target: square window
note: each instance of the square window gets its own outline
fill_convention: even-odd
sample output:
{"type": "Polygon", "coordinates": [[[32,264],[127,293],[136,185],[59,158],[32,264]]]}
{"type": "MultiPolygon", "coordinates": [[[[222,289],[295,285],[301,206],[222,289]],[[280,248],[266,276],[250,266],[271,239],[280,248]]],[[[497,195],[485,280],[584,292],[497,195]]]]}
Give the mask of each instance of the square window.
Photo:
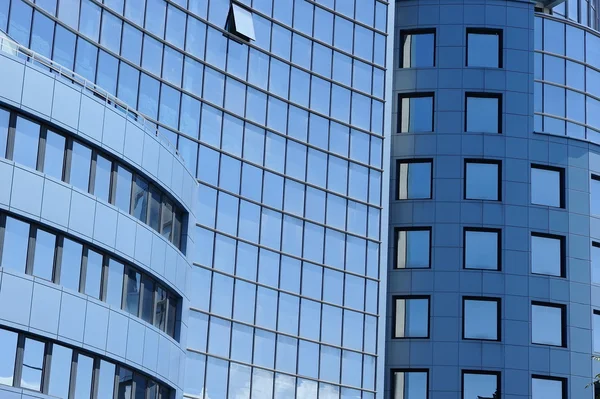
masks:
{"type": "Polygon", "coordinates": [[[409,30],[401,32],[401,50],[400,67],[404,68],[431,67],[435,66],[435,46],[436,38],[435,29],[422,29],[420,30],[409,30]]]}
{"type": "Polygon", "coordinates": [[[533,204],[564,208],[564,169],[538,165],[531,165],[531,203],[533,204]]]}
{"type": "Polygon", "coordinates": [[[499,298],[469,297],[463,297],[463,339],[487,340],[500,341],[500,323],[501,303],[499,298]]]}
{"type": "Polygon", "coordinates": [[[502,68],[502,53],[503,49],[502,38],[502,29],[497,29],[467,28],[467,55],[466,66],[477,67],[502,68]]]}
{"type": "Polygon", "coordinates": [[[402,160],[398,161],[397,174],[398,186],[397,199],[401,200],[406,199],[432,199],[432,159],[417,159],[415,160],[402,160]]]}
{"type": "Polygon", "coordinates": [[[591,282],[595,284],[600,284],[600,242],[592,242],[591,255],[591,282]]]}
{"type": "Polygon", "coordinates": [[[393,299],[394,312],[393,333],[393,338],[429,338],[429,296],[408,296],[404,297],[396,296],[393,299]]]}
{"type": "Polygon", "coordinates": [[[471,93],[467,92],[465,99],[466,103],[465,107],[466,111],[465,116],[465,132],[490,133],[502,133],[502,95],[498,93],[471,93]]]}
{"type": "Polygon", "coordinates": [[[566,305],[538,302],[532,302],[532,343],[537,344],[566,347],[566,334],[564,333],[566,328],[566,305]]]}
{"type": "Polygon", "coordinates": [[[563,378],[544,376],[536,375],[532,375],[532,394],[531,399],[565,399],[568,397],[567,392],[567,380],[563,378]]]}
{"type": "Polygon", "coordinates": [[[413,268],[430,268],[431,240],[431,228],[427,227],[425,228],[401,228],[396,230],[396,251],[397,255],[395,269],[413,268]]]}
{"type": "Polygon", "coordinates": [[[252,14],[249,10],[237,3],[232,3],[227,20],[225,29],[230,33],[241,38],[245,41],[255,41],[255,33],[252,14]]]}
{"type": "Polygon", "coordinates": [[[590,183],[590,190],[591,196],[590,201],[591,213],[594,215],[600,215],[600,175],[592,175],[590,183]]]}
{"type": "Polygon", "coordinates": [[[398,117],[398,126],[397,128],[399,133],[410,132],[432,132],[434,121],[434,93],[428,92],[423,92],[419,93],[400,93],[398,96],[398,104],[399,108],[398,117]]]}
{"type": "Polygon", "coordinates": [[[500,270],[501,268],[500,250],[501,246],[501,231],[497,229],[466,228],[464,230],[464,269],[471,269],[500,270]]]}
{"type": "Polygon", "coordinates": [[[501,161],[485,160],[479,160],[465,159],[465,191],[464,195],[465,199],[488,200],[501,201],[501,161]]]}
{"type": "Polygon", "coordinates": [[[478,398],[485,399],[499,398],[500,377],[500,373],[491,371],[479,371],[481,370],[467,371],[463,370],[462,379],[463,399],[474,399],[478,398]]]}
{"type": "Polygon", "coordinates": [[[534,274],[541,274],[562,277],[566,277],[564,253],[565,253],[565,237],[540,233],[531,233],[531,260],[532,268],[531,272],[534,274]]]}
{"type": "Polygon", "coordinates": [[[391,387],[392,395],[392,399],[428,399],[428,377],[429,371],[426,369],[391,369],[392,376],[391,387]]]}

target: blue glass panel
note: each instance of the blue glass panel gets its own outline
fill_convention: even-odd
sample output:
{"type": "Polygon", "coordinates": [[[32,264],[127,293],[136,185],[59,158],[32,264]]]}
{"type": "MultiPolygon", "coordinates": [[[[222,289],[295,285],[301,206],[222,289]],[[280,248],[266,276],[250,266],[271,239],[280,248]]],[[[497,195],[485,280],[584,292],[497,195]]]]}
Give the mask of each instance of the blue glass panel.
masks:
{"type": "Polygon", "coordinates": [[[227,71],[235,76],[245,80],[246,78],[248,66],[248,46],[242,44],[232,40],[228,42],[229,45],[227,55],[227,71]]]}
{"type": "Polygon", "coordinates": [[[182,85],[181,84],[183,63],[183,54],[177,51],[169,46],[165,46],[164,52],[163,71],[163,78],[172,83],[178,86],[182,85]]]}
{"type": "Polygon", "coordinates": [[[169,5],[167,12],[167,18],[166,35],[165,39],[170,43],[182,49],[184,48],[184,41],[186,25],[186,14],[173,6],[169,5]]]}
{"type": "Polygon", "coordinates": [[[202,96],[203,74],[203,65],[196,61],[188,57],[185,57],[184,65],[183,88],[188,91],[189,91],[198,96],[202,96]]]}
{"type": "Polygon", "coordinates": [[[51,58],[52,48],[52,44],[54,37],[54,22],[47,17],[37,11],[34,15],[31,38],[31,42],[30,49],[48,58],[51,58]]]}
{"type": "Polygon", "coordinates": [[[105,12],[102,19],[102,31],[100,43],[117,54],[119,54],[121,41],[122,20],[114,15],[105,12]]]}
{"type": "Polygon", "coordinates": [[[146,16],[145,27],[147,30],[161,38],[164,38],[165,23],[166,3],[162,0],[147,0],[146,16]]]}
{"type": "MultiPolygon", "coordinates": [[[[120,71],[118,81],[117,97],[123,101],[133,108],[137,108],[138,92],[139,71],[125,63],[121,62],[120,65],[120,71]]],[[[151,83],[150,81],[145,84],[145,89],[149,90],[145,96],[151,95],[151,83]]],[[[158,84],[154,88],[156,91],[156,96],[158,96],[158,84]]],[[[145,97],[146,101],[148,106],[149,97],[145,97]]],[[[153,117],[156,117],[157,112],[155,109],[153,117]]],[[[145,75],[144,75],[147,80],[152,79],[145,75]]],[[[140,99],[144,93],[140,91],[140,99]]],[[[154,79],[151,80],[157,83],[154,79]]],[[[143,112],[141,108],[140,106],[140,111],[143,112]]],[[[153,114],[147,114],[150,116],[153,114]]]]}
{"type": "Polygon", "coordinates": [[[210,64],[222,70],[225,70],[226,59],[227,38],[219,31],[213,28],[208,27],[206,47],[206,61],[210,64]]]}
{"type": "MultiPolygon", "coordinates": [[[[95,41],[98,41],[100,29],[100,24],[101,8],[90,0],[83,0],[81,4],[81,15],[79,27],[79,32],[87,36],[95,41]]],[[[110,13],[106,13],[106,15],[111,15],[110,13]]]]}
{"type": "Polygon", "coordinates": [[[100,49],[98,60],[98,67],[97,72],[96,83],[111,94],[116,96],[117,84],[117,80],[118,66],[119,62],[117,58],[116,58],[104,51],[100,49]]]}
{"type": "Polygon", "coordinates": [[[75,44],[76,36],[63,27],[57,25],[55,32],[54,49],[53,60],[57,62],[66,68],[72,69],[74,64],[75,44]]]}
{"type": "Polygon", "coordinates": [[[29,224],[7,216],[4,234],[4,239],[1,264],[3,268],[14,270],[24,274],[25,271],[25,265],[27,257],[27,252],[29,237],[29,224]]]}
{"type": "Polygon", "coordinates": [[[290,66],[287,64],[275,59],[276,58],[271,58],[271,71],[269,75],[269,89],[271,92],[284,98],[288,97],[289,82],[290,66]]]}
{"type": "Polygon", "coordinates": [[[315,21],[314,26],[314,37],[328,44],[333,44],[333,14],[327,11],[320,7],[316,7],[314,17],[315,21]]]}
{"type": "Polygon", "coordinates": [[[181,92],[162,83],[160,101],[159,120],[174,129],[178,128],[179,111],[180,103],[180,94],[181,92]]]}
{"type": "Polygon", "coordinates": [[[149,72],[150,72],[157,76],[161,76],[161,72],[163,53],[163,45],[157,40],[145,34],[143,42],[143,46],[144,50],[142,56],[142,67],[149,72]]]}
{"type": "Polygon", "coordinates": [[[26,47],[29,47],[30,34],[32,15],[32,7],[28,5],[21,0],[16,0],[11,2],[10,18],[8,26],[8,33],[10,37],[20,44],[26,47]]]}
{"type": "Polygon", "coordinates": [[[13,155],[12,159],[17,163],[36,170],[38,154],[38,147],[40,135],[40,127],[37,123],[21,117],[17,117],[13,149],[13,155]]]}
{"type": "MultiPolygon", "coordinates": [[[[197,100],[185,94],[182,94],[181,110],[180,119],[180,123],[179,130],[184,133],[192,137],[199,137],[200,102],[197,100]]],[[[195,171],[195,168],[191,169],[195,171]]]]}
{"type": "Polygon", "coordinates": [[[140,63],[142,40],[142,32],[131,25],[125,23],[123,29],[122,45],[121,54],[123,57],[137,65],[141,64],[140,63]]]}
{"type": "Polygon", "coordinates": [[[132,21],[138,25],[143,27],[143,21],[146,1],[142,0],[127,0],[125,6],[125,18],[132,21]]]}
{"type": "Polygon", "coordinates": [[[90,81],[94,81],[95,79],[96,66],[98,49],[95,45],[78,37],[77,45],[77,49],[75,63],[75,72],[79,74],[90,81]]]}
{"type": "Polygon", "coordinates": [[[258,86],[261,88],[266,89],[269,76],[268,72],[269,64],[269,57],[265,54],[254,49],[250,49],[249,59],[248,74],[248,82],[258,86]]]}
{"type": "Polygon", "coordinates": [[[223,105],[224,89],[224,75],[216,70],[207,67],[205,68],[204,87],[204,98],[209,101],[216,105],[221,106],[223,105]]]}

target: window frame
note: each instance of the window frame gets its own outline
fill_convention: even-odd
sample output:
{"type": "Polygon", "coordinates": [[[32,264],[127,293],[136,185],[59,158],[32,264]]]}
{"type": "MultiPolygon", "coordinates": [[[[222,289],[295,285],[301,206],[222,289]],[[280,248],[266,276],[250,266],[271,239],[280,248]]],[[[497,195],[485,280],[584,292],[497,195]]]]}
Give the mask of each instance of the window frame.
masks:
{"type": "Polygon", "coordinates": [[[422,270],[431,269],[432,263],[432,226],[402,226],[394,228],[394,253],[395,255],[393,259],[393,270],[422,270]],[[398,266],[398,236],[400,231],[428,231],[429,235],[428,266],[423,268],[416,268],[412,267],[400,268],[398,266]]]}
{"type": "Polygon", "coordinates": [[[421,91],[417,92],[404,92],[398,93],[397,98],[397,129],[396,134],[422,134],[433,133],[435,130],[435,113],[436,109],[435,102],[435,92],[429,91],[421,91]],[[432,98],[431,127],[431,131],[401,132],[402,120],[402,100],[405,98],[432,98]]]}
{"type": "MultiPolygon", "coordinates": [[[[536,237],[552,239],[558,239],[560,242],[560,275],[554,275],[542,273],[534,272],[533,269],[533,252],[530,247],[531,256],[530,263],[530,273],[535,276],[542,276],[558,278],[567,278],[566,257],[566,236],[535,231],[530,231],[530,245],[531,247],[531,237],[536,237]]],[[[590,264],[591,266],[591,259],[590,264]]]]}
{"type": "Polygon", "coordinates": [[[567,348],[567,309],[567,305],[558,303],[539,301],[532,300],[530,305],[531,325],[531,345],[538,345],[542,347],[557,348],[567,348]],[[561,345],[556,345],[541,343],[533,342],[533,319],[532,315],[533,311],[533,306],[556,308],[561,309],[561,345]]]}
{"type": "Polygon", "coordinates": [[[495,370],[481,370],[465,369],[461,369],[461,399],[468,399],[464,397],[465,391],[465,374],[486,375],[492,375],[496,376],[496,384],[497,388],[498,398],[501,398],[502,391],[501,378],[501,371],[495,370]]]}
{"type": "Polygon", "coordinates": [[[235,0],[231,0],[229,10],[228,12],[224,29],[228,36],[233,40],[237,42],[242,42],[249,43],[256,40],[256,29],[255,29],[252,17],[254,10],[250,8],[244,4],[235,0]],[[253,35],[248,35],[240,31],[236,25],[236,14],[238,14],[237,9],[241,10],[238,12],[247,12],[250,16],[250,21],[252,21],[252,27],[251,25],[252,32],[247,32],[253,35]]]}
{"type": "Polygon", "coordinates": [[[502,229],[498,228],[487,228],[481,227],[463,226],[463,243],[462,247],[463,257],[463,270],[469,270],[492,271],[502,271],[502,229]],[[467,267],[466,261],[467,245],[466,237],[468,231],[476,232],[480,232],[497,233],[497,260],[496,269],[489,269],[479,268],[467,267]]]}
{"type": "MultiPolygon", "coordinates": [[[[600,175],[592,173],[589,175],[591,176],[591,180],[593,180],[597,181],[600,186],[600,175]]],[[[600,217],[600,214],[598,214],[592,213],[591,206],[590,207],[590,215],[600,217]]],[[[590,187],[590,203],[591,205],[592,195],[592,191],[590,187]]]]}
{"type": "Polygon", "coordinates": [[[500,69],[504,67],[503,62],[503,29],[493,28],[471,27],[467,27],[465,41],[466,45],[465,58],[465,67],[480,68],[494,68],[494,67],[472,66],[468,65],[469,41],[469,34],[473,34],[498,35],[498,65],[496,68],[500,69]]]}
{"type": "Polygon", "coordinates": [[[391,336],[393,340],[421,339],[431,339],[431,327],[432,303],[430,295],[392,295],[392,321],[391,326],[392,330],[392,334],[391,336]],[[423,337],[400,337],[396,336],[396,326],[397,300],[400,299],[408,300],[415,299],[415,300],[422,299],[427,299],[428,303],[427,326],[427,335],[423,337]]]}
{"type": "Polygon", "coordinates": [[[402,373],[426,373],[426,398],[424,399],[429,399],[430,369],[426,368],[391,368],[390,371],[390,398],[395,399],[394,395],[395,391],[395,373],[401,372],[402,373]]]}
{"type": "Polygon", "coordinates": [[[462,340],[468,341],[491,342],[502,342],[502,298],[498,297],[480,296],[471,296],[467,295],[462,297],[462,340]],[[466,303],[467,301],[490,302],[495,302],[497,306],[497,310],[496,319],[497,319],[496,334],[497,335],[496,339],[473,338],[469,338],[465,336],[466,330],[466,319],[465,315],[466,303]]]}
{"type": "MultiPolygon", "coordinates": [[[[434,162],[433,158],[422,158],[402,159],[396,159],[396,178],[397,182],[396,185],[395,200],[402,201],[417,201],[422,200],[433,199],[433,186],[434,166],[434,162]],[[401,165],[404,164],[411,165],[409,164],[418,164],[421,163],[426,163],[430,164],[429,191],[429,198],[400,198],[400,173],[401,165]]],[[[410,166],[409,167],[409,174],[410,172],[410,166]]]]}
{"type": "MultiPolygon", "coordinates": [[[[531,184],[533,183],[532,172],[534,168],[548,171],[557,172],[559,173],[559,195],[560,193],[559,203],[560,203],[558,207],[550,205],[534,203],[533,200],[533,193],[531,193],[530,204],[532,205],[549,207],[551,208],[564,209],[566,205],[565,202],[566,202],[565,187],[566,187],[565,180],[566,170],[563,168],[555,166],[545,165],[535,163],[531,163],[530,168],[530,174],[531,184]]],[[[596,180],[600,180],[600,175],[596,180]]],[[[592,173],[592,179],[594,179],[593,175],[592,173]]]]}
{"type": "Polygon", "coordinates": [[[497,132],[482,132],[482,134],[504,134],[502,129],[503,125],[502,121],[503,119],[503,103],[503,97],[502,93],[492,92],[480,92],[466,91],[464,99],[464,133],[479,133],[477,132],[472,132],[468,130],[468,98],[483,98],[488,99],[492,98],[498,100],[498,121],[497,132]]]}
{"type": "Polygon", "coordinates": [[[404,67],[404,38],[408,35],[433,34],[433,65],[428,67],[421,67],[424,68],[433,68],[437,66],[437,57],[436,53],[437,47],[437,37],[436,28],[422,28],[418,29],[404,29],[400,31],[400,56],[398,65],[400,69],[409,69],[420,68],[418,67],[404,67]]]}
{"type": "Polygon", "coordinates": [[[498,159],[485,159],[465,158],[464,163],[463,194],[463,200],[478,201],[485,201],[502,202],[503,194],[502,189],[503,175],[502,170],[503,164],[502,160],[498,159]],[[467,186],[468,176],[467,172],[468,168],[467,167],[469,163],[478,164],[492,164],[497,165],[498,169],[498,181],[497,183],[498,197],[496,200],[492,200],[475,198],[467,198],[467,186]]]}
{"type": "Polygon", "coordinates": [[[532,386],[533,380],[534,379],[549,380],[562,382],[562,398],[567,399],[568,397],[568,379],[566,378],[559,377],[546,375],[536,374],[531,374],[530,382],[530,386],[532,386]]]}

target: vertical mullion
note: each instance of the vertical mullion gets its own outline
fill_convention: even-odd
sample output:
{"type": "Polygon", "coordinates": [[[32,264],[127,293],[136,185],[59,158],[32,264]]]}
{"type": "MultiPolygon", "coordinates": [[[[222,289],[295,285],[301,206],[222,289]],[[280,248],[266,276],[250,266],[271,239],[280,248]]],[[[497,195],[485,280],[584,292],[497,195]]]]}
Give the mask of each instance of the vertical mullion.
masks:
{"type": "Polygon", "coordinates": [[[127,289],[129,277],[129,271],[130,267],[128,265],[124,265],[123,285],[122,290],[122,302],[121,309],[124,310],[126,309],[127,299],[127,289]]]}
{"type": "Polygon", "coordinates": [[[6,222],[6,214],[2,213],[0,213],[0,267],[2,263],[1,258],[2,260],[2,258],[4,243],[5,228],[6,222]]]}
{"type": "Polygon", "coordinates": [[[77,371],[78,353],[74,350],[72,351],[71,368],[70,372],[69,395],[69,399],[78,399],[74,396],[75,394],[76,381],[77,375],[77,371]]]}
{"type": "Polygon", "coordinates": [[[15,112],[11,112],[9,119],[9,123],[7,143],[6,154],[6,158],[13,161],[14,153],[14,148],[16,132],[16,126],[17,116],[15,112]]]}
{"type": "Polygon", "coordinates": [[[42,392],[47,394],[49,390],[49,386],[51,369],[53,349],[54,344],[47,341],[46,347],[43,371],[42,382],[42,392]]]}
{"type": "Polygon", "coordinates": [[[33,226],[34,225],[29,224],[29,230],[28,245],[26,258],[25,271],[26,274],[32,275],[33,273],[34,251],[38,228],[33,226]]]}
{"type": "Polygon", "coordinates": [[[14,373],[13,386],[20,387],[21,385],[22,370],[23,364],[24,352],[25,336],[19,333],[17,343],[17,351],[16,356],[14,373]]]}
{"type": "Polygon", "coordinates": [[[108,283],[109,272],[110,258],[108,255],[103,255],[102,265],[101,280],[100,299],[105,302],[106,302],[108,283]]]}
{"type": "Polygon", "coordinates": [[[90,194],[95,195],[95,189],[96,189],[95,185],[96,175],[97,161],[98,151],[94,149],[92,149],[91,161],[90,170],[89,188],[88,191],[90,194]]]}
{"type": "Polygon", "coordinates": [[[47,140],[47,134],[48,130],[46,125],[40,125],[40,137],[38,145],[38,149],[37,166],[36,170],[41,171],[39,172],[44,172],[44,165],[47,140]]]}
{"type": "Polygon", "coordinates": [[[83,249],[82,260],[80,267],[80,275],[79,288],[79,292],[85,294],[85,287],[87,275],[87,268],[88,254],[89,248],[86,244],[83,249]]]}
{"type": "Polygon", "coordinates": [[[60,277],[62,258],[64,240],[64,236],[57,236],[55,255],[54,272],[53,280],[55,284],[60,284],[60,277]]]}
{"type": "Polygon", "coordinates": [[[73,144],[73,140],[69,138],[67,140],[67,147],[65,159],[64,181],[70,184],[70,176],[72,160],[73,144]]]}

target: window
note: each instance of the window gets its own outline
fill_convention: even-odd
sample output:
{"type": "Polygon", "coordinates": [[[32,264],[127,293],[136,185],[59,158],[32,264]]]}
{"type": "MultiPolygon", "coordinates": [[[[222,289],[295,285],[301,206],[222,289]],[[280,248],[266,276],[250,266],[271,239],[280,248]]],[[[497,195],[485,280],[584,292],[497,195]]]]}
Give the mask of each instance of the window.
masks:
{"type": "Polygon", "coordinates": [[[71,370],[73,357],[73,350],[57,344],[53,344],[52,349],[48,393],[53,396],[61,398],[68,398],[69,392],[69,386],[71,374],[71,370]]]}
{"type": "Polygon", "coordinates": [[[127,273],[126,285],[125,292],[125,310],[134,315],[138,315],[139,305],[140,300],[141,280],[141,276],[138,272],[131,268],[128,268],[127,273]]]}
{"type": "Polygon", "coordinates": [[[467,54],[466,65],[474,67],[502,68],[502,53],[503,49],[502,38],[502,29],[467,28],[467,54]]]}
{"type": "Polygon", "coordinates": [[[161,229],[161,233],[166,239],[170,239],[173,225],[173,209],[172,204],[168,201],[163,201],[162,206],[161,225],[162,225],[161,229]]]}
{"type": "Polygon", "coordinates": [[[501,270],[501,230],[497,229],[469,228],[464,228],[464,269],[471,269],[501,270]]]}
{"type": "Polygon", "coordinates": [[[400,68],[431,67],[435,66],[435,57],[436,35],[435,29],[423,29],[421,30],[409,30],[401,32],[401,51],[400,68]]]}
{"type": "Polygon", "coordinates": [[[501,161],[487,160],[483,160],[465,159],[465,180],[464,195],[465,199],[488,200],[501,201],[501,161]]]}
{"type": "Polygon", "coordinates": [[[565,199],[564,196],[564,169],[538,165],[531,165],[531,203],[533,204],[564,208],[565,199]]]}
{"type": "Polygon", "coordinates": [[[33,275],[47,280],[52,281],[53,277],[53,272],[56,243],[56,237],[55,235],[40,229],[36,229],[35,242],[35,247],[33,259],[33,268],[32,273],[33,275]]]}
{"type": "Polygon", "coordinates": [[[252,14],[248,9],[237,3],[232,3],[227,20],[225,29],[230,33],[246,41],[255,40],[255,33],[252,14]]]}
{"type": "Polygon", "coordinates": [[[394,311],[393,338],[429,338],[429,296],[410,296],[408,297],[394,297],[393,300],[394,311]]]}
{"type": "Polygon", "coordinates": [[[538,302],[532,302],[532,343],[546,345],[566,347],[566,305],[538,302]]]}
{"type": "Polygon", "coordinates": [[[79,291],[81,266],[82,262],[82,256],[83,246],[67,238],[63,238],[61,263],[60,268],[60,275],[59,284],[74,291],[79,291]]]}
{"type": "Polygon", "coordinates": [[[401,228],[396,230],[396,251],[397,255],[395,269],[413,268],[430,268],[431,242],[431,228],[401,228]]]}
{"type": "Polygon", "coordinates": [[[487,340],[500,341],[500,334],[501,328],[500,323],[501,303],[499,298],[471,297],[463,297],[463,339],[487,340]]]}
{"type": "Polygon", "coordinates": [[[594,215],[600,216],[600,175],[592,175],[591,177],[590,186],[591,198],[590,202],[591,212],[594,215]]]}
{"type": "Polygon", "coordinates": [[[475,370],[476,371],[467,371],[463,370],[462,375],[462,388],[463,392],[462,399],[487,399],[500,398],[500,373],[496,372],[475,370]]]}
{"type": "Polygon", "coordinates": [[[391,389],[393,393],[392,399],[428,399],[428,375],[429,373],[427,369],[392,369],[392,374],[391,389]]]}
{"type": "Polygon", "coordinates": [[[402,160],[398,161],[397,173],[398,187],[397,199],[428,199],[432,198],[432,159],[416,159],[414,160],[402,160]]]}
{"type": "Polygon", "coordinates": [[[600,310],[593,310],[593,352],[599,353],[600,351],[600,310]]]}
{"type": "Polygon", "coordinates": [[[502,133],[502,95],[495,93],[471,93],[467,92],[465,100],[466,101],[465,124],[465,132],[490,133],[502,133]]]}
{"type": "Polygon", "coordinates": [[[93,372],[93,364],[94,360],[90,357],[80,354],[77,354],[75,379],[75,383],[74,398],[86,398],[91,397],[92,382],[93,372]]]}
{"type": "Polygon", "coordinates": [[[133,188],[133,200],[132,211],[134,217],[145,223],[147,218],[148,200],[148,183],[144,179],[136,175],[133,188]]]}
{"type": "Polygon", "coordinates": [[[565,237],[540,233],[531,233],[531,272],[534,274],[541,274],[562,277],[566,277],[565,258],[565,237]]]}
{"type": "Polygon", "coordinates": [[[64,161],[66,138],[63,136],[48,130],[46,133],[43,169],[44,173],[62,181],[63,177],[64,161]]]}
{"type": "Polygon", "coordinates": [[[3,353],[0,357],[0,384],[13,385],[14,377],[14,371],[18,336],[16,333],[2,329],[0,329],[0,353],[3,353]]]}
{"type": "Polygon", "coordinates": [[[28,248],[29,236],[29,225],[17,219],[6,217],[5,221],[4,238],[2,249],[2,257],[0,265],[4,268],[14,270],[22,273],[25,272],[28,248]]]}
{"type": "Polygon", "coordinates": [[[532,394],[531,399],[565,399],[568,397],[567,390],[567,380],[563,378],[544,376],[536,375],[532,375],[532,394]]]}
{"type": "Polygon", "coordinates": [[[72,142],[71,160],[69,182],[72,185],[86,192],[88,192],[90,176],[91,160],[91,154],[92,152],[90,148],[77,142],[72,142]]]}
{"type": "Polygon", "coordinates": [[[87,252],[85,266],[85,274],[84,293],[98,299],[100,298],[101,282],[103,263],[103,256],[99,253],[88,249],[87,252]]]}
{"type": "Polygon", "coordinates": [[[398,99],[399,113],[398,111],[398,133],[411,132],[432,132],[434,124],[434,93],[426,92],[421,93],[399,94],[398,99]]]}
{"type": "Polygon", "coordinates": [[[114,204],[124,212],[129,213],[130,211],[131,200],[132,180],[132,173],[128,170],[121,166],[117,166],[117,177],[115,194],[114,199],[114,204]]]}
{"type": "Polygon", "coordinates": [[[39,139],[40,137],[40,125],[22,117],[17,117],[14,139],[14,144],[12,150],[12,158],[15,162],[26,166],[35,169],[37,165],[39,139]]]}
{"type": "Polygon", "coordinates": [[[22,388],[38,391],[42,391],[42,372],[44,364],[45,350],[45,343],[29,338],[25,338],[23,349],[23,355],[20,386],[22,388]]]}
{"type": "Polygon", "coordinates": [[[600,242],[592,242],[591,255],[591,282],[595,284],[600,284],[600,242]]]}

